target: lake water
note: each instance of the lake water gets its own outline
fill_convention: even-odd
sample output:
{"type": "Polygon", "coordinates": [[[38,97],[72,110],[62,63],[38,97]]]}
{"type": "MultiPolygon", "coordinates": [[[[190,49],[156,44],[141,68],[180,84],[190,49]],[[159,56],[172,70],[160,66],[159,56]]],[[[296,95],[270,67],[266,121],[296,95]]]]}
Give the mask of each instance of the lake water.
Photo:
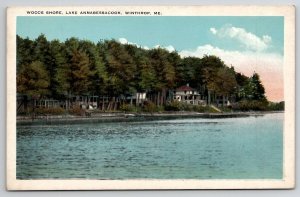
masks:
{"type": "Polygon", "coordinates": [[[185,119],[137,122],[83,124],[31,126],[17,126],[17,179],[24,179],[154,179],[281,179],[283,175],[283,113],[276,113],[255,117],[218,119],[185,119]]]}

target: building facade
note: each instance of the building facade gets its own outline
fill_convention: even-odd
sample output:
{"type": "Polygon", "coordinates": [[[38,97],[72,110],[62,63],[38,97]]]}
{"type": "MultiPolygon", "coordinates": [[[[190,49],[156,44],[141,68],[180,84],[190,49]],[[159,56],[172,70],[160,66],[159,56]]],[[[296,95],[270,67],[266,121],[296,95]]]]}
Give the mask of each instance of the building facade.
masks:
{"type": "Polygon", "coordinates": [[[179,87],[174,92],[173,100],[174,100],[185,103],[195,105],[201,105],[205,106],[207,104],[206,101],[205,96],[200,94],[197,90],[189,86],[189,84],[187,84],[187,85],[179,87]]]}

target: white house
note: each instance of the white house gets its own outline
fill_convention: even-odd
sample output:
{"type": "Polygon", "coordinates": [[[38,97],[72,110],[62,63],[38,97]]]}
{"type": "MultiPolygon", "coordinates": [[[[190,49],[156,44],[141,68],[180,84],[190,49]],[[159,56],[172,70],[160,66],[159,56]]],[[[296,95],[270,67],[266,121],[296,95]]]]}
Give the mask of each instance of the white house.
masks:
{"type": "Polygon", "coordinates": [[[183,86],[182,86],[178,88],[174,91],[174,95],[173,99],[179,101],[179,102],[183,102],[188,104],[199,105],[206,105],[206,102],[204,96],[202,95],[196,90],[190,87],[188,83],[187,85],[183,86]]]}

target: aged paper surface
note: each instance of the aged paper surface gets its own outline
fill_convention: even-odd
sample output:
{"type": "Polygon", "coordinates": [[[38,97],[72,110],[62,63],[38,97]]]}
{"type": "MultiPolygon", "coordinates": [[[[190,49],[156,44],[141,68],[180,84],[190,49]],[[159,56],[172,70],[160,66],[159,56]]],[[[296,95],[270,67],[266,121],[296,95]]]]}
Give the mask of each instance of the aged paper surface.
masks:
{"type": "MultiPolygon", "coordinates": [[[[149,189],[270,189],[293,188],[295,184],[295,8],[291,6],[101,6],[97,7],[13,7],[7,9],[7,190],[119,190],[134,189],[138,190],[149,189]],[[247,48],[250,52],[245,54],[250,56],[254,53],[264,55],[278,46],[276,38],[262,32],[259,36],[246,29],[238,26],[228,25],[225,18],[232,17],[283,17],[283,28],[282,53],[282,68],[278,70],[283,74],[282,88],[282,98],[270,88],[266,88],[267,97],[278,101],[283,100],[285,105],[283,120],[282,141],[282,174],[281,178],[269,176],[269,178],[252,178],[253,176],[250,172],[249,177],[240,178],[232,174],[218,178],[221,175],[213,175],[209,178],[183,178],[170,170],[166,177],[159,178],[160,174],[155,178],[143,178],[143,174],[130,179],[131,175],[105,177],[73,176],[69,178],[61,177],[54,177],[37,174],[32,176],[42,166],[33,166],[32,169],[17,167],[25,161],[16,161],[19,157],[17,147],[20,147],[17,133],[17,111],[19,107],[17,103],[17,66],[19,59],[17,59],[17,36],[22,28],[32,32],[25,27],[30,23],[22,23],[21,19],[40,17],[50,18],[61,17],[77,17],[80,25],[79,17],[89,17],[90,21],[94,17],[113,17],[120,18],[124,17],[128,20],[145,17],[177,17],[180,21],[182,17],[197,17],[218,17],[224,17],[224,21],[217,26],[212,25],[207,28],[206,40],[194,51],[190,48],[180,48],[174,43],[182,38],[175,37],[168,44],[155,43],[161,46],[149,46],[143,43],[135,43],[134,38],[125,38],[118,35],[105,36],[106,40],[114,39],[123,44],[138,46],[146,50],[157,48],[162,48],[170,52],[177,51],[182,57],[197,56],[197,50],[203,50],[200,55],[214,55],[224,57],[227,65],[226,56],[221,56],[229,51],[239,54],[238,49],[224,50],[209,43],[210,36],[216,36],[222,39],[236,39],[238,47],[247,48]]],[[[70,32],[77,31],[75,26],[67,23],[57,29],[53,29],[48,32],[37,32],[38,34],[19,35],[23,40],[27,37],[32,41],[36,39],[39,34],[44,34],[48,41],[57,39],[61,42],[72,37],[77,37],[82,40],[92,40],[93,35],[98,34],[91,29],[88,35],[71,33],[64,37],[46,37],[55,31],[59,35],[63,28],[70,28],[70,32]]],[[[144,39],[162,39],[153,37],[152,34],[157,36],[157,30],[164,34],[169,28],[156,27],[154,23],[149,23],[155,30],[146,35],[144,39]]],[[[120,24],[110,27],[122,33],[126,26],[120,20],[120,24]]],[[[267,72],[274,77],[273,83],[282,83],[276,79],[276,72],[266,67],[267,72]]],[[[266,56],[273,59],[275,65],[277,56],[266,56]]],[[[40,26],[47,26],[47,19],[40,26]]],[[[252,73],[256,71],[260,74],[260,70],[251,70],[252,73]]],[[[253,64],[259,61],[259,55],[253,64]]],[[[271,166],[259,166],[267,169],[271,166]]],[[[194,29],[186,29],[187,33],[194,29]]],[[[270,29],[274,27],[270,22],[270,29]]],[[[26,149],[19,148],[20,152],[26,149]]],[[[195,37],[194,42],[199,42],[195,37]]],[[[181,31],[179,25],[177,30],[181,31]]],[[[168,23],[164,23],[167,27],[168,23]]],[[[138,30],[130,30],[133,32],[138,30]]]]}

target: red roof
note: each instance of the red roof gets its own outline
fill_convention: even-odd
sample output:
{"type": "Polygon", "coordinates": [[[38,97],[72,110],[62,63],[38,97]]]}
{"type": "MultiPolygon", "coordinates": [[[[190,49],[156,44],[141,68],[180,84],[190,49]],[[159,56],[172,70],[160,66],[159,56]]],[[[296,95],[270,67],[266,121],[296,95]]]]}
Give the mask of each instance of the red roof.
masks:
{"type": "Polygon", "coordinates": [[[176,89],[176,91],[193,91],[194,89],[189,86],[183,85],[185,86],[182,86],[176,89]]]}

